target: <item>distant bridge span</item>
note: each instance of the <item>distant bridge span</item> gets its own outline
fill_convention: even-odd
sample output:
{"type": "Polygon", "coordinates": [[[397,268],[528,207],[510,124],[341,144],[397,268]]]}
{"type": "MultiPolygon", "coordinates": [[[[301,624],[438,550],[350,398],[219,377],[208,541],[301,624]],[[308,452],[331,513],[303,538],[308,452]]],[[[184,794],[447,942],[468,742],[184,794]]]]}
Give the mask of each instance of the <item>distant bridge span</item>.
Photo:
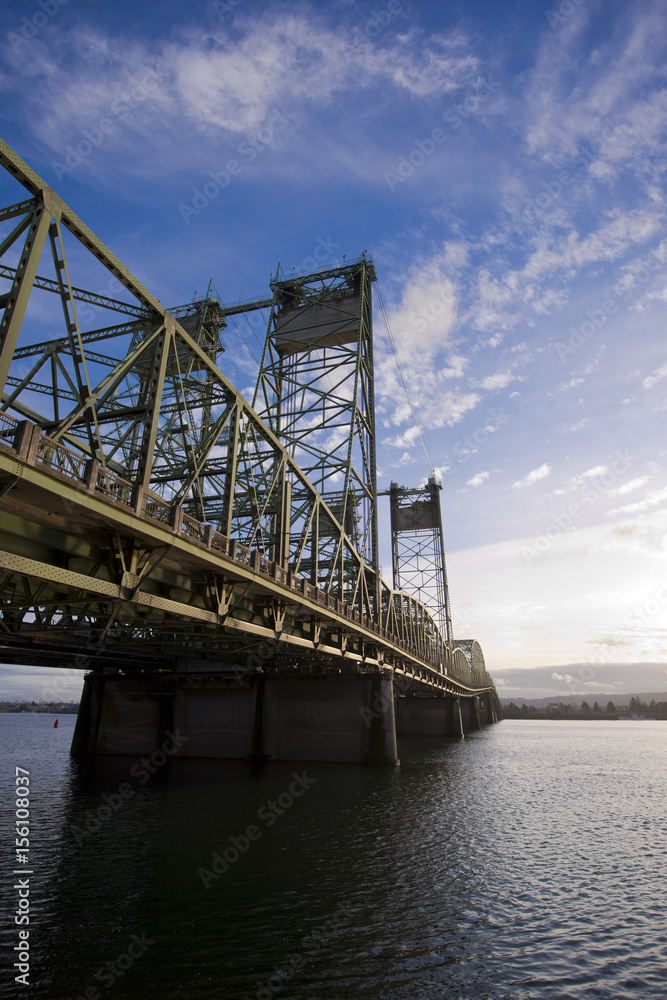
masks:
{"type": "Polygon", "coordinates": [[[454,641],[449,622],[436,621],[424,602],[385,583],[378,567],[370,285],[375,268],[364,258],[316,274],[272,282],[273,298],[248,303],[248,309],[270,308],[269,329],[253,408],[218,367],[225,316],[241,312],[210,296],[170,311],[164,308],[21,159],[0,140],[0,162],[33,197],[0,209],[0,277],[10,284],[0,295],[0,658],[4,662],[88,670],[73,751],[147,753],[175,726],[188,736],[185,752],[192,755],[395,761],[396,716],[399,732],[461,733],[499,715],[499,702],[478,643],[454,641]],[[70,274],[79,267],[90,283],[90,262],[114,275],[124,290],[122,299],[87,291],[70,274]],[[44,337],[43,329],[56,327],[55,311],[36,302],[38,292],[59,308],[61,329],[44,337]],[[339,388],[346,377],[355,391],[339,388]]]}

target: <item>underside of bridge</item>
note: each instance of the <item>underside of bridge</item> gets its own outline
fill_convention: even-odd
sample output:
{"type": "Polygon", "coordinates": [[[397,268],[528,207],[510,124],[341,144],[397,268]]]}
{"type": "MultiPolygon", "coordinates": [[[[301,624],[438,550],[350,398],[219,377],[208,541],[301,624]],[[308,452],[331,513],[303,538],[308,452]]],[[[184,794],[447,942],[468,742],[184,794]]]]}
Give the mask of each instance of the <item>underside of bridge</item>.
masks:
{"type": "Polygon", "coordinates": [[[497,718],[500,704],[477,643],[452,637],[436,481],[412,497],[405,491],[393,549],[409,539],[390,586],[379,572],[371,297],[375,268],[366,256],[308,275],[275,275],[266,299],[226,307],[212,294],[167,311],[36,174],[0,140],[0,162],[21,197],[0,210],[0,412],[0,658],[6,663],[88,670],[72,751],[84,753],[154,753],[178,730],[184,755],[395,762],[397,733],[455,735],[497,718]],[[267,313],[264,348],[252,406],[223,373],[221,334],[231,315],[267,313]],[[436,543],[427,586],[421,587],[410,568],[408,554],[423,550],[424,538],[436,543]],[[109,274],[120,291],[107,295],[109,274]]]}

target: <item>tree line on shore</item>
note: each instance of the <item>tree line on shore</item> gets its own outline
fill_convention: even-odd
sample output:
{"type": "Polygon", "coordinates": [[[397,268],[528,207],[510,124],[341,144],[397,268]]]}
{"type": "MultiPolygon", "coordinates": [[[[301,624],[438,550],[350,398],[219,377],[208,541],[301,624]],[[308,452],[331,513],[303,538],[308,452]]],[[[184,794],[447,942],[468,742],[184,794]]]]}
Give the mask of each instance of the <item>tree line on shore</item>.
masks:
{"type": "Polygon", "coordinates": [[[667,702],[657,702],[652,698],[649,704],[636,697],[632,697],[627,705],[616,705],[612,700],[608,701],[605,707],[600,706],[596,700],[592,706],[586,701],[582,701],[581,706],[566,702],[553,703],[545,707],[539,707],[524,703],[520,706],[512,702],[503,708],[503,717],[508,718],[586,718],[612,719],[627,715],[649,715],[658,718],[667,717],[667,702]]]}
{"type": "Polygon", "coordinates": [[[33,713],[46,713],[77,714],[79,705],[79,702],[11,701],[0,701],[0,712],[11,713],[20,713],[24,712],[33,713]]]}

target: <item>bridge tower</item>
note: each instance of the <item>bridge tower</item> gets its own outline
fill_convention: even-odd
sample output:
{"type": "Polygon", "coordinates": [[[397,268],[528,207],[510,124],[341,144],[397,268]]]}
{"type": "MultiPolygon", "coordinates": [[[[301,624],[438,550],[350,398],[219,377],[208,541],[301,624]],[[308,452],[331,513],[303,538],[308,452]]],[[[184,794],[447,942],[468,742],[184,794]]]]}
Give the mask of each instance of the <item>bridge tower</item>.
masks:
{"type": "Polygon", "coordinates": [[[395,589],[415,594],[432,612],[451,653],[453,649],[452,623],[446,569],[440,499],[441,484],[432,475],[424,488],[409,489],[392,482],[389,490],[392,543],[393,583],[395,589]]]}
{"type": "MultiPolygon", "coordinates": [[[[324,528],[315,534],[311,552],[301,560],[301,573],[308,574],[311,583],[373,618],[379,609],[379,578],[371,284],[378,278],[372,260],[363,255],[353,261],[310,274],[285,277],[280,268],[271,283],[273,302],[252,406],[281,441],[315,487],[363,562],[347,557],[338,537],[324,528]]],[[[290,503],[298,509],[307,499],[296,483],[292,482],[290,503]]]]}

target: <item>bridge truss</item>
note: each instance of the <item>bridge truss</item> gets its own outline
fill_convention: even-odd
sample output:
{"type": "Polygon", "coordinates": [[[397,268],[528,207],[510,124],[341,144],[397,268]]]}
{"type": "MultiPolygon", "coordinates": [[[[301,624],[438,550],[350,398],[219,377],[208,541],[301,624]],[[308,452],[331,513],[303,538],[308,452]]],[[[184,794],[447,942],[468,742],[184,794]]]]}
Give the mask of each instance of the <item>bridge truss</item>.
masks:
{"type": "Polygon", "coordinates": [[[253,407],[219,368],[222,330],[230,313],[211,295],[168,311],[9,147],[0,140],[0,163],[29,194],[0,209],[0,380],[0,660],[7,662],[125,671],[391,671],[429,689],[462,693],[494,689],[486,670],[450,647],[424,603],[387,585],[378,572],[370,299],[373,264],[366,257],[319,274],[272,282],[272,298],[247,305],[272,309],[253,407]],[[109,274],[120,291],[109,295],[109,274]]]}

